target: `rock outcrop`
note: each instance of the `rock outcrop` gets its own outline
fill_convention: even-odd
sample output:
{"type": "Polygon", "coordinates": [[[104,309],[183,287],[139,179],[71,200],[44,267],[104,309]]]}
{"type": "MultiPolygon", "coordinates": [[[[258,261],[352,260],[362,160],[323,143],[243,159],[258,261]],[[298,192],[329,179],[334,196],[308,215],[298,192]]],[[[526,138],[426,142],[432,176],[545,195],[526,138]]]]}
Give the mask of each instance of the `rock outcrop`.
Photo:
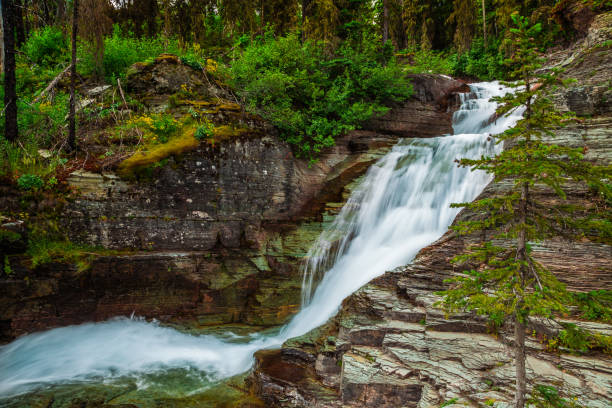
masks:
{"type": "MultiPolygon", "coordinates": [[[[447,317],[434,304],[442,298],[434,294],[447,286],[443,281],[456,273],[449,261],[474,240],[447,233],[442,239],[421,251],[412,264],[387,273],[373,281],[345,300],[338,315],[325,325],[301,337],[287,341],[280,350],[262,351],[256,354],[257,362],[251,378],[252,387],[272,407],[345,407],[355,406],[398,407],[471,406],[510,406],[514,390],[514,364],[512,356],[512,327],[506,327],[495,334],[484,319],[468,314],[447,317]]],[[[578,84],[555,96],[559,107],[576,111],[583,116],[581,123],[556,132],[556,143],[585,148],[586,159],[605,164],[611,164],[612,118],[610,114],[608,68],[612,62],[610,51],[611,13],[596,16],[586,37],[570,49],[551,56],[553,63],[566,66],[566,76],[580,78],[578,84]]],[[[548,384],[559,388],[563,396],[576,398],[580,405],[592,407],[608,407],[612,402],[612,357],[599,351],[575,354],[563,349],[552,351],[550,341],[560,329],[552,323],[533,320],[530,327],[536,335],[529,338],[527,344],[528,384],[548,384]]],[[[534,255],[573,291],[612,290],[612,247],[597,242],[568,242],[559,240],[543,242],[534,248],[534,255]]],[[[575,324],[606,335],[612,334],[612,324],[571,320],[575,324]]],[[[584,189],[570,188],[570,200],[588,205],[591,198],[584,189]]],[[[505,186],[493,183],[482,193],[490,197],[505,186]]],[[[464,211],[459,217],[470,217],[464,211]]]]}
{"type": "MultiPolygon", "coordinates": [[[[401,136],[432,136],[451,132],[452,94],[463,90],[461,82],[437,75],[414,76],[415,97],[357,131],[345,135],[313,165],[295,158],[289,145],[279,140],[274,129],[260,119],[244,114],[228,103],[228,111],[221,105],[218,114],[247,128],[247,132],[215,144],[202,143],[192,151],[168,159],[167,163],[137,181],[123,179],[111,172],[76,171],[68,180],[81,193],[65,207],[59,222],[74,241],[121,252],[96,257],[86,271],[80,271],[71,265],[52,265],[32,271],[16,257],[12,258],[14,274],[1,280],[2,339],[9,340],[20,334],[52,327],[132,314],[195,327],[224,324],[249,325],[253,328],[281,324],[298,310],[300,295],[300,260],[342,202],[346,186],[358,177],[401,136]],[[395,123],[397,116],[404,118],[399,124],[395,123]]],[[[155,111],[167,106],[169,97],[183,86],[211,98],[225,98],[224,91],[174,57],[162,56],[155,63],[137,65],[130,72],[126,89],[155,111]]]]}

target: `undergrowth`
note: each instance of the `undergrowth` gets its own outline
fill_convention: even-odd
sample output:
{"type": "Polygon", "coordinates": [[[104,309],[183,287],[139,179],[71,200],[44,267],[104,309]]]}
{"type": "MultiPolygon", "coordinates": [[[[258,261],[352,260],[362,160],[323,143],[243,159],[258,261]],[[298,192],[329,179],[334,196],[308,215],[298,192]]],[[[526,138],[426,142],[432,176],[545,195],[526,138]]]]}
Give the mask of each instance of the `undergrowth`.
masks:
{"type": "Polygon", "coordinates": [[[400,65],[382,51],[376,42],[365,40],[359,43],[343,45],[333,53],[329,53],[325,44],[308,41],[302,42],[297,34],[290,34],[285,37],[264,36],[248,45],[241,56],[229,68],[230,81],[248,110],[270,121],[279,129],[281,138],[292,145],[297,155],[314,162],[323,149],[334,145],[339,136],[359,127],[370,118],[387,112],[390,105],[408,98],[413,91],[406,76],[400,65]]]}

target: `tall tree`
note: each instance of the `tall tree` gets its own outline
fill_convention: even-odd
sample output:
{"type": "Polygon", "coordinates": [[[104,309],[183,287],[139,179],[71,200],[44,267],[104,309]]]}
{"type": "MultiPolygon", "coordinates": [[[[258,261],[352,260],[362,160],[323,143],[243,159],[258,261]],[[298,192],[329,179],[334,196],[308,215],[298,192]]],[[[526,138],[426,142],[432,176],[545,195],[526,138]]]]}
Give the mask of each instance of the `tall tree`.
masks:
{"type": "Polygon", "coordinates": [[[454,22],[456,26],[454,37],[454,42],[460,54],[461,53],[469,49],[475,33],[477,16],[477,10],[474,3],[474,0],[453,0],[453,11],[447,20],[452,23],[454,22]]]}
{"type": "Polygon", "coordinates": [[[67,147],[68,151],[76,151],[76,93],[77,71],[76,67],[77,61],[76,55],[78,26],[78,11],[79,7],[78,0],[74,0],[73,3],[72,28],[71,45],[71,50],[72,54],[71,59],[71,68],[70,72],[71,74],[70,95],[69,108],[69,128],[68,145],[67,147]]]}
{"type": "Polygon", "coordinates": [[[304,28],[306,23],[306,17],[310,10],[309,11],[310,4],[312,0],[302,0],[301,3],[301,18],[302,40],[306,39],[305,38],[305,32],[304,28]]]}
{"type": "Polygon", "coordinates": [[[220,13],[226,27],[231,33],[236,32],[241,33],[250,32],[252,33],[256,31],[256,4],[249,2],[245,3],[239,0],[223,0],[220,4],[220,13]]]}
{"type": "Polygon", "coordinates": [[[112,21],[109,16],[109,8],[112,6],[105,0],[82,0],[79,13],[80,25],[89,27],[83,31],[83,38],[90,44],[95,63],[94,74],[98,79],[103,77],[104,71],[103,65],[104,49],[104,37],[112,30],[112,21]]]}
{"type": "Polygon", "coordinates": [[[487,41],[486,22],[486,7],[485,0],[482,0],[482,9],[483,29],[483,40],[484,46],[486,49],[487,45],[487,41]]]}
{"type": "Polygon", "coordinates": [[[14,23],[15,19],[14,8],[14,0],[1,0],[3,29],[4,51],[4,105],[5,127],[5,138],[10,141],[16,141],[18,137],[17,110],[16,77],[15,68],[16,70],[15,57],[15,27],[14,23]]]}
{"type": "Polygon", "coordinates": [[[297,26],[298,10],[298,4],[297,0],[267,0],[263,2],[262,13],[262,22],[266,25],[268,24],[273,27],[276,32],[280,34],[284,34],[297,26]]]}
{"type": "Polygon", "coordinates": [[[512,24],[512,14],[521,8],[517,0],[494,0],[495,10],[495,23],[499,30],[504,30],[499,34],[503,34],[512,24]]]}
{"type": "Polygon", "coordinates": [[[333,0],[312,0],[307,9],[308,12],[306,16],[304,28],[307,38],[325,41],[329,43],[334,43],[337,38],[338,29],[340,22],[340,11],[333,0]]]}
{"type": "Polygon", "coordinates": [[[383,6],[382,31],[382,41],[384,45],[388,40],[389,38],[389,0],[383,0],[382,2],[383,6]]]}
{"type": "Polygon", "coordinates": [[[16,35],[16,44],[17,48],[21,47],[25,41],[25,37],[24,14],[24,0],[14,0],[14,20],[16,35]]]}
{"type": "Polygon", "coordinates": [[[515,14],[511,17],[516,28],[510,29],[513,52],[509,62],[513,68],[511,76],[517,81],[506,85],[516,88],[515,92],[496,99],[501,104],[497,114],[504,115],[522,107],[525,109],[523,117],[514,127],[497,136],[497,143],[503,143],[506,149],[497,156],[477,159],[462,159],[459,164],[492,173],[495,181],[511,186],[494,196],[456,205],[470,209],[479,214],[478,218],[458,223],[456,230],[462,234],[486,233],[490,240],[470,247],[468,252],[454,259],[457,265],[473,267],[450,281],[454,283],[449,290],[442,292],[445,297],[443,304],[447,311],[472,310],[488,316],[499,325],[507,319],[513,323],[516,377],[515,407],[524,408],[527,389],[525,362],[525,333],[530,316],[554,318],[557,313],[566,313],[568,304],[574,299],[556,277],[533,257],[529,243],[553,237],[561,232],[593,235],[598,229],[609,235],[610,223],[609,214],[594,214],[590,217],[579,216],[583,212],[567,202],[565,190],[569,181],[586,182],[597,188],[606,199],[612,198],[612,191],[603,181],[612,177],[610,167],[598,167],[583,160],[583,149],[565,147],[550,143],[556,129],[562,127],[571,116],[558,113],[547,93],[561,82],[557,71],[541,73],[542,60],[538,56],[535,40],[541,29],[539,24],[531,26],[528,20],[515,14]],[[545,191],[545,195],[534,194],[534,186],[545,191]],[[558,196],[558,200],[551,200],[549,192],[558,196]]]}

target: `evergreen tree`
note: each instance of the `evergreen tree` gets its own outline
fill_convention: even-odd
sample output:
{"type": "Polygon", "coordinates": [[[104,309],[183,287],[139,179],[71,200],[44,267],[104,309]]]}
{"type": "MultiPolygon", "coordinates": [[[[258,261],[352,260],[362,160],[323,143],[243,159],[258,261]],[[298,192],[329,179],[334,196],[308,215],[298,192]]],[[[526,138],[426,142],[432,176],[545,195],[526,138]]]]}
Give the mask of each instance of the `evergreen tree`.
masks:
{"type": "Polygon", "coordinates": [[[232,32],[237,32],[242,33],[249,32],[254,33],[256,30],[256,5],[252,2],[245,2],[238,0],[224,0],[221,2],[220,13],[226,25],[230,30],[232,32]]]}
{"type": "Polygon", "coordinates": [[[472,264],[473,269],[450,281],[453,285],[445,291],[443,305],[447,311],[472,310],[488,316],[499,325],[508,319],[514,326],[516,377],[515,407],[523,407],[525,403],[526,385],[525,354],[525,330],[530,316],[552,317],[558,313],[565,313],[569,302],[575,299],[555,276],[534,258],[529,243],[552,237],[563,231],[567,233],[593,235],[598,230],[610,236],[610,214],[584,216],[583,209],[567,204],[565,190],[569,182],[586,182],[593,186],[609,201],[611,194],[610,189],[602,180],[611,178],[610,167],[598,167],[583,160],[583,149],[565,147],[550,143],[556,129],[563,126],[570,118],[569,114],[560,114],[546,94],[559,83],[563,84],[557,71],[540,74],[541,60],[538,55],[534,39],[541,30],[539,23],[531,27],[528,20],[515,14],[512,19],[517,28],[510,29],[513,53],[508,62],[513,67],[512,76],[517,82],[506,84],[515,88],[517,92],[495,99],[501,103],[497,113],[503,115],[524,107],[524,116],[514,127],[497,136],[497,143],[503,143],[506,150],[494,157],[482,157],[476,160],[462,159],[460,165],[486,171],[494,176],[494,180],[511,186],[494,196],[456,205],[470,209],[479,215],[474,219],[458,223],[456,230],[461,234],[485,233],[490,237],[489,241],[470,247],[466,253],[454,259],[460,265],[472,264]],[[561,205],[534,194],[534,185],[539,189],[549,190],[561,198],[561,205]]]}
{"type": "Polygon", "coordinates": [[[304,30],[307,38],[315,40],[321,40],[330,43],[334,43],[337,36],[338,29],[340,22],[340,12],[333,0],[313,0],[308,5],[304,25],[304,30]]]}
{"type": "Polygon", "coordinates": [[[460,53],[467,51],[470,47],[475,31],[477,16],[477,9],[474,0],[453,0],[453,11],[447,21],[456,23],[456,28],[454,36],[454,43],[460,53]]]}
{"type": "Polygon", "coordinates": [[[285,34],[297,26],[298,10],[298,4],[297,0],[267,0],[263,2],[262,11],[263,21],[264,25],[268,24],[273,27],[278,34],[285,34]]]}
{"type": "Polygon", "coordinates": [[[112,21],[109,16],[109,11],[112,7],[107,0],[82,0],[80,14],[79,12],[80,25],[89,28],[83,32],[83,36],[90,45],[95,65],[94,74],[98,79],[102,78],[104,74],[103,64],[104,50],[104,37],[112,30],[112,21]]]}

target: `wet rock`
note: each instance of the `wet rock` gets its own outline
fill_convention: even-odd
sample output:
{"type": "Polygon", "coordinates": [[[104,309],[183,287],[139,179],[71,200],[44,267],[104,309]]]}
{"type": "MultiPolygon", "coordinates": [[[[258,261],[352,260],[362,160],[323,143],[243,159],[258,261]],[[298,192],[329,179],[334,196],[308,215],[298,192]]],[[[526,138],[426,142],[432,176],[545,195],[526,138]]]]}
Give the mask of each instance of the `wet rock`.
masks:
{"type": "MultiPolygon", "coordinates": [[[[476,237],[457,237],[453,232],[421,251],[412,264],[386,273],[363,287],[344,301],[338,314],[323,327],[301,337],[287,341],[279,354],[290,348],[293,354],[287,355],[284,362],[302,368],[301,382],[278,382],[266,372],[267,356],[260,355],[251,379],[261,390],[279,387],[267,400],[271,406],[286,406],[277,396],[287,389],[303,398],[295,398],[295,406],[366,406],[389,407],[408,406],[431,407],[455,401],[451,406],[481,406],[495,400],[497,406],[511,406],[515,381],[515,369],[512,348],[512,327],[508,324],[495,332],[482,317],[467,313],[447,316],[435,305],[442,299],[435,293],[446,287],[444,280],[454,275],[456,269],[449,261],[471,243],[476,241],[476,237]],[[310,382],[337,392],[335,398],[314,393],[304,384],[310,382]],[[314,362],[292,361],[291,357],[301,351],[313,356],[314,362]],[[325,344],[325,339],[332,336],[338,346],[331,352],[325,344]],[[340,379],[331,367],[334,360],[341,363],[340,379]]],[[[584,148],[586,159],[608,165],[612,160],[610,145],[612,130],[609,108],[600,103],[601,90],[609,87],[606,75],[588,73],[597,66],[608,67],[612,60],[610,53],[586,52],[594,45],[581,43],[569,52],[575,54],[573,60],[566,55],[560,59],[568,69],[567,75],[585,78],[585,82],[558,95],[555,100],[560,108],[573,109],[586,116],[583,121],[556,132],[555,141],[563,145],[584,148]]],[[[527,384],[546,384],[558,387],[564,397],[576,397],[579,405],[606,408],[612,401],[612,357],[595,352],[579,355],[551,352],[536,338],[530,336],[527,341],[527,384]]],[[[592,242],[571,242],[551,239],[533,246],[534,256],[548,268],[573,291],[612,290],[612,249],[608,245],[592,242]]],[[[596,16],[587,38],[609,39],[609,26],[608,17],[596,16]]],[[[558,333],[560,326],[535,318],[528,329],[548,338],[558,333]]],[[[587,190],[576,186],[568,186],[571,202],[591,205],[587,190]]],[[[586,329],[608,334],[612,329],[611,324],[567,320],[586,329]]],[[[489,197],[504,189],[505,185],[493,183],[481,194],[489,197]]],[[[543,190],[536,188],[532,191],[543,199],[554,199],[543,190]]],[[[458,217],[465,220],[475,215],[464,210],[458,217]]]]}

